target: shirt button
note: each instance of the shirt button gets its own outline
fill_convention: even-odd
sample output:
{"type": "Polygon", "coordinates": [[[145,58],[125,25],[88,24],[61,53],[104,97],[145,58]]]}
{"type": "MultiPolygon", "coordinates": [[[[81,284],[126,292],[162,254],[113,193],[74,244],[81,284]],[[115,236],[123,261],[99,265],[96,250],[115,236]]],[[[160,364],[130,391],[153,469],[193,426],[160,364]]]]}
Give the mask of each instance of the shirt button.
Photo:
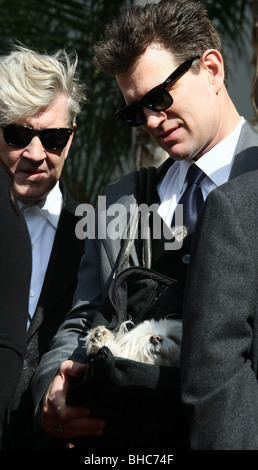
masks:
{"type": "Polygon", "coordinates": [[[30,297],[34,297],[35,294],[34,291],[30,290],[29,295],[30,297]]]}
{"type": "Polygon", "coordinates": [[[190,254],[185,254],[182,258],[182,262],[185,264],[189,264],[190,260],[190,254]]]}

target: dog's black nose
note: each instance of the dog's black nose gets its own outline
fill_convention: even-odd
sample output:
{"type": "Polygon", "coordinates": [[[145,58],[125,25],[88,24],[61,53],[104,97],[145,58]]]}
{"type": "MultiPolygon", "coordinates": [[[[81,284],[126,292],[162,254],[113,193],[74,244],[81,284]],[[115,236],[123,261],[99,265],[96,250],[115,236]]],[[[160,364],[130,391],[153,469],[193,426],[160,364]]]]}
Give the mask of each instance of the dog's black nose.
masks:
{"type": "Polygon", "coordinates": [[[154,345],[156,345],[163,340],[162,339],[159,335],[152,335],[150,338],[150,342],[154,345]]]}

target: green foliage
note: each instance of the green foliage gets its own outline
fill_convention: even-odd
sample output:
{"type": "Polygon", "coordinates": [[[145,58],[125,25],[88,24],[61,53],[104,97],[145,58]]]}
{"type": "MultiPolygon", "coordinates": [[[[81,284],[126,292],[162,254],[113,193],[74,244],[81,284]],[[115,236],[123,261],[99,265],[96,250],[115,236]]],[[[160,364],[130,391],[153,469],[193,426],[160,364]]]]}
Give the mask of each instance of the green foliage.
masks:
{"type": "MultiPolygon", "coordinates": [[[[122,98],[114,79],[103,75],[92,66],[92,44],[99,39],[105,24],[118,15],[121,9],[132,4],[134,0],[0,0],[0,19],[1,41],[0,54],[7,53],[11,50],[14,43],[20,42],[24,45],[40,51],[54,52],[59,48],[73,49],[77,51],[79,59],[79,72],[82,79],[87,85],[88,102],[77,122],[78,126],[70,154],[65,166],[63,175],[71,192],[79,200],[95,204],[98,194],[102,193],[107,183],[117,178],[130,168],[131,160],[131,130],[113,118],[113,113],[119,104],[122,98]]],[[[244,51],[243,44],[245,33],[242,26],[244,19],[252,5],[252,0],[202,0],[208,11],[210,17],[218,28],[224,41],[235,49],[237,55],[244,51]]]]}

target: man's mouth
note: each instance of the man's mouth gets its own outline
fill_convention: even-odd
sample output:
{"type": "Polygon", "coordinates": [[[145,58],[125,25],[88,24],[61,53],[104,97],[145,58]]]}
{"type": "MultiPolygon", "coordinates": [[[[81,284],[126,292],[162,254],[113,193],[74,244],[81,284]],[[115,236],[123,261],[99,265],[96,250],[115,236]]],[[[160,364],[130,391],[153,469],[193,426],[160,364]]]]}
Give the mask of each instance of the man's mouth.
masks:
{"type": "Polygon", "coordinates": [[[175,138],[177,133],[180,128],[180,126],[176,126],[174,127],[169,129],[159,135],[159,138],[165,143],[175,138]]]}
{"type": "Polygon", "coordinates": [[[45,171],[37,168],[20,168],[19,171],[20,172],[31,174],[37,174],[37,173],[39,174],[44,172],[45,171]]]}
{"type": "Polygon", "coordinates": [[[18,173],[23,174],[27,179],[32,180],[40,178],[45,172],[42,170],[35,168],[24,168],[19,170],[18,173]]]}

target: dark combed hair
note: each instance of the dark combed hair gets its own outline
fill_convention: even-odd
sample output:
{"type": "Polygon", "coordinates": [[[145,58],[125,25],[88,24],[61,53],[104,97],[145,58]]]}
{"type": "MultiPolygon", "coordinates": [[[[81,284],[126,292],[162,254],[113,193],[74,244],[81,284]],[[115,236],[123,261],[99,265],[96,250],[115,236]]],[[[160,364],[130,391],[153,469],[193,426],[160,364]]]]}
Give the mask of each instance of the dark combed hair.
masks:
{"type": "MultiPolygon", "coordinates": [[[[116,75],[126,72],[145,51],[148,46],[154,43],[172,52],[179,64],[191,56],[200,56],[208,49],[215,49],[220,52],[225,62],[222,45],[220,37],[201,3],[191,0],[161,0],[158,4],[134,5],[126,10],[110,24],[106,26],[104,34],[99,43],[94,46],[94,54],[93,63],[99,69],[109,74],[116,75]]],[[[200,65],[197,61],[192,70],[198,74],[200,65]]]]}

